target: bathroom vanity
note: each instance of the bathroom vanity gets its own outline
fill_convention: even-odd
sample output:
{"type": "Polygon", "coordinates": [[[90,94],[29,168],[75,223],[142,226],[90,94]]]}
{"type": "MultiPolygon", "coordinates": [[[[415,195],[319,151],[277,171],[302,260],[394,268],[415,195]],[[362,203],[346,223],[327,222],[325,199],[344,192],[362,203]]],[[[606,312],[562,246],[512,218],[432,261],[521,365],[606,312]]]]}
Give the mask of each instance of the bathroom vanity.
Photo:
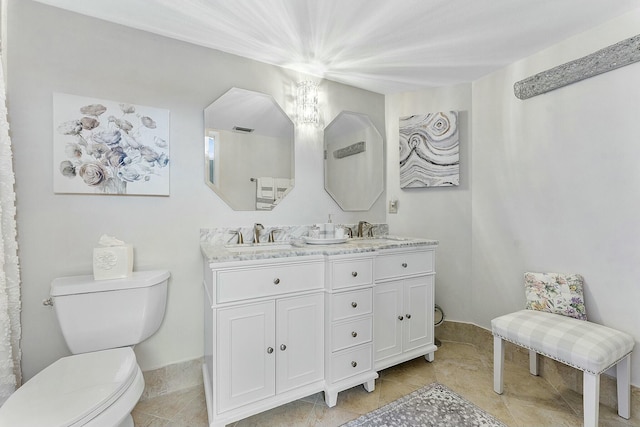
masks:
{"type": "Polygon", "coordinates": [[[267,244],[226,246],[201,242],[204,264],[205,360],[203,371],[209,421],[212,427],[219,427],[323,390],[327,406],[335,406],[339,392],[361,384],[369,391],[373,391],[379,370],[422,355],[430,362],[436,349],[433,332],[435,253],[438,241],[386,237],[370,239],[350,239],[347,243],[332,245],[309,245],[267,244]]]}

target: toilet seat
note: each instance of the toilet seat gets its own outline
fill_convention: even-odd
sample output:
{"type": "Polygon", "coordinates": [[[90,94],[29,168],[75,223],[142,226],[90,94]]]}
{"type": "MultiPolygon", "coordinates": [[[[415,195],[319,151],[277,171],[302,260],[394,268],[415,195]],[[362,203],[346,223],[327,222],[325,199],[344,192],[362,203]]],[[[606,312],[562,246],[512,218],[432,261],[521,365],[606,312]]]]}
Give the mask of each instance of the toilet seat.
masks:
{"type": "MultiPolygon", "coordinates": [[[[46,368],[28,381],[11,396],[0,409],[0,426],[54,426],[58,427],[81,426],[98,416],[121,397],[141,375],[133,350],[129,347],[119,348],[80,354],[62,358],[46,368]]],[[[127,415],[126,411],[122,414],[123,418],[127,415]]]]}

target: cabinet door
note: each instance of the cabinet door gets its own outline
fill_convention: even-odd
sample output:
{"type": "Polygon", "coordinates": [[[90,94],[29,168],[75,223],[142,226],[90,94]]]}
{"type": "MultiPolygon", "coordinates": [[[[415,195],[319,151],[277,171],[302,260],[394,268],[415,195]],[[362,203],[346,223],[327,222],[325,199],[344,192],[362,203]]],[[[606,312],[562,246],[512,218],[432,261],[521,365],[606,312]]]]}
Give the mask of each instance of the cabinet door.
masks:
{"type": "Polygon", "coordinates": [[[403,326],[403,351],[408,351],[428,344],[433,343],[434,324],[433,317],[434,310],[433,293],[433,276],[425,276],[404,280],[403,326]]]}
{"type": "Polygon", "coordinates": [[[277,394],[303,385],[322,380],[324,376],[324,294],[315,294],[278,300],[276,305],[277,343],[276,351],[277,355],[276,362],[277,382],[276,380],[277,394]]]}
{"type": "Polygon", "coordinates": [[[271,396],[275,394],[275,361],[277,353],[275,349],[275,304],[272,300],[264,303],[246,305],[218,310],[217,315],[217,375],[218,379],[217,390],[218,407],[220,412],[232,409],[271,396]]]}
{"type": "Polygon", "coordinates": [[[402,304],[403,292],[402,281],[395,281],[382,284],[375,285],[374,308],[374,327],[375,359],[376,361],[402,353],[402,326],[403,320],[399,320],[399,316],[403,316],[402,311],[402,304]]]}

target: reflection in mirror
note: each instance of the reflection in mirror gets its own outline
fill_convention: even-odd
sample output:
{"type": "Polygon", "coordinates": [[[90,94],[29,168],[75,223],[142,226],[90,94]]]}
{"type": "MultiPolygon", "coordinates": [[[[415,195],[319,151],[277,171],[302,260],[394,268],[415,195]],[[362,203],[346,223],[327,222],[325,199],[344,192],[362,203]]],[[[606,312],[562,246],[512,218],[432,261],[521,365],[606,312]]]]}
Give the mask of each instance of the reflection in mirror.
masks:
{"type": "Polygon", "coordinates": [[[368,210],[382,193],[384,188],[383,155],[383,140],[380,134],[367,115],[342,111],[325,129],[324,135],[325,157],[325,189],[344,211],[363,211],[368,210]]]}
{"type": "Polygon", "coordinates": [[[271,210],[290,192],[294,185],[294,124],[270,95],[237,88],[232,88],[204,110],[205,144],[205,181],[233,210],[271,210]]]}

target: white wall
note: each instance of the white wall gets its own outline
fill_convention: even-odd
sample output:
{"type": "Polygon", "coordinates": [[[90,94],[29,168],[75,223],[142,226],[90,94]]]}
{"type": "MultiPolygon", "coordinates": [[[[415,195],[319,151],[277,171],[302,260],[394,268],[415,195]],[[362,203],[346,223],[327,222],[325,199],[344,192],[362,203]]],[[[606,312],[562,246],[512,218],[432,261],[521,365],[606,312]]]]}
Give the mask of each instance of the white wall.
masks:
{"type": "Polygon", "coordinates": [[[436,303],[442,307],[448,320],[470,321],[473,308],[471,304],[471,190],[473,182],[471,178],[471,84],[464,84],[456,86],[386,96],[387,143],[387,199],[398,199],[398,214],[387,214],[390,234],[405,235],[435,239],[441,241],[437,250],[436,272],[436,303]],[[460,165],[460,186],[400,189],[399,176],[399,117],[423,113],[454,110],[459,111],[460,165]]]}
{"type": "MultiPolygon", "coordinates": [[[[143,371],[203,355],[202,264],[199,249],[199,228],[247,225],[260,222],[267,226],[282,224],[306,224],[326,221],[327,213],[341,211],[323,189],[323,128],[296,127],[296,187],[279,206],[270,212],[234,212],[205,184],[203,161],[203,109],[233,86],[270,94],[293,118],[295,85],[303,76],[282,69],[49,7],[29,0],[10,0],[8,14],[8,103],[15,158],[19,245],[22,274],[23,371],[26,380],[56,359],[68,353],[52,311],[40,303],[48,297],[51,279],[59,276],[91,273],[91,252],[101,234],[108,233],[133,244],[135,249],[135,270],[166,268],[172,272],[165,321],[157,334],[135,348],[143,371]],[[55,195],[52,186],[52,92],[60,92],[170,109],[171,176],[170,197],[55,195]]],[[[328,124],[342,109],[369,114],[380,131],[384,135],[384,97],[380,95],[324,80],[320,85],[323,123],[328,124]]],[[[384,195],[369,212],[340,213],[334,216],[334,222],[354,222],[363,219],[373,222],[385,222],[384,195]]]]}
{"type": "MultiPolygon", "coordinates": [[[[638,314],[640,267],[640,64],[635,64],[523,101],[513,95],[513,83],[536,73],[580,57],[637,34],[640,27],[640,9],[514,64],[473,83],[472,202],[473,317],[468,320],[488,328],[492,317],[524,307],[523,271],[577,272],[585,277],[587,314],[590,320],[628,332],[640,341],[640,318],[638,314]]],[[[632,361],[633,383],[640,386],[640,357],[636,351],[632,361]]]]}

